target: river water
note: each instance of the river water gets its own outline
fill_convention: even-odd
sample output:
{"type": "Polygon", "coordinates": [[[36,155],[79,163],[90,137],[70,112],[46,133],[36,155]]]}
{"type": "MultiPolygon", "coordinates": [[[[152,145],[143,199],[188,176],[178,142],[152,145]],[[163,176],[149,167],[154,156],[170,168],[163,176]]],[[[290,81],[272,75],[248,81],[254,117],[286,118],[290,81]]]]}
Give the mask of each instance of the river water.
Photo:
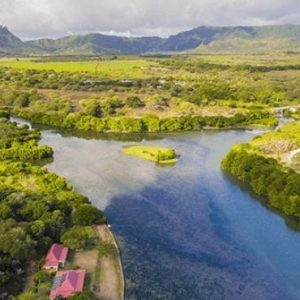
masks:
{"type": "Polygon", "coordinates": [[[55,153],[53,161],[48,164],[49,169],[67,178],[74,186],[76,190],[89,197],[93,204],[105,211],[121,248],[126,284],[126,299],[289,299],[300,299],[300,234],[287,226],[284,219],[261,204],[259,200],[224,175],[220,169],[220,161],[233,144],[245,142],[255,137],[253,132],[232,130],[150,136],[130,136],[130,142],[123,136],[112,137],[81,135],[71,132],[52,130],[42,130],[43,138],[41,143],[52,146],[55,153]],[[123,146],[137,143],[159,145],[175,148],[181,156],[177,165],[173,167],[161,168],[150,162],[127,156],[121,152],[123,146]]]}

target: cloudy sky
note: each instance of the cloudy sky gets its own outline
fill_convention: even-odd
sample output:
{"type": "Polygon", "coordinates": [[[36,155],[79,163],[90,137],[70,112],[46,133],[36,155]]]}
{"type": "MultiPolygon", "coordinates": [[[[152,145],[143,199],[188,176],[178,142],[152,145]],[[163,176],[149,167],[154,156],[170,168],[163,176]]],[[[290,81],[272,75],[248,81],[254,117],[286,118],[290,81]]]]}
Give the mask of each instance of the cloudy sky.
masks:
{"type": "Polygon", "coordinates": [[[295,24],[300,23],[300,0],[0,0],[0,24],[8,26],[10,30],[22,38],[27,39],[43,37],[58,37],[71,34],[94,32],[111,33],[130,36],[154,35],[165,36],[202,25],[252,25],[275,24],[295,24]]]}

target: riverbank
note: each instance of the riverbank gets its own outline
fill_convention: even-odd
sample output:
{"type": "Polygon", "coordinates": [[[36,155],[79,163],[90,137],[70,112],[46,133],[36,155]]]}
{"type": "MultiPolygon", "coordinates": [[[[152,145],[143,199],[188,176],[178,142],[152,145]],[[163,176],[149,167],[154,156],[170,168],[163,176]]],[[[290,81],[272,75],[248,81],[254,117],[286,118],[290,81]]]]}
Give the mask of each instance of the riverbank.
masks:
{"type": "MultiPolygon", "coordinates": [[[[70,263],[66,265],[66,269],[73,269],[75,265],[87,270],[88,275],[85,285],[85,292],[97,290],[91,280],[97,280],[98,270],[106,270],[99,265],[99,260],[106,260],[106,256],[112,256],[117,262],[109,274],[115,274],[116,287],[113,286],[110,276],[102,276],[98,283],[99,290],[106,289],[106,298],[102,297],[100,299],[123,299],[124,287],[124,282],[119,249],[113,238],[113,234],[101,237],[94,228],[103,228],[104,232],[110,231],[105,224],[106,218],[103,212],[92,206],[88,199],[74,191],[71,185],[67,183],[65,179],[49,172],[46,168],[42,167],[43,158],[53,156],[53,151],[51,147],[37,145],[42,136],[38,130],[29,130],[24,126],[19,127],[3,119],[0,123],[0,191],[1,195],[0,238],[4,243],[0,245],[0,255],[6,260],[0,262],[0,278],[3,284],[0,288],[0,298],[12,295],[22,299],[38,299],[48,296],[54,278],[42,269],[43,264],[42,260],[47,250],[53,242],[60,242],[65,244],[71,251],[70,263]],[[104,254],[100,254],[103,246],[109,246],[104,254]],[[4,262],[13,260],[11,266],[4,262]],[[13,204],[19,200],[17,207],[13,204]],[[97,260],[90,263],[93,257],[97,260]],[[25,292],[19,295],[22,289],[25,292]]],[[[91,293],[88,299],[94,299],[91,293]]]]}
{"type": "Polygon", "coordinates": [[[102,133],[147,133],[169,132],[192,131],[198,131],[207,128],[216,129],[256,127],[274,127],[278,125],[278,120],[274,115],[266,111],[255,110],[244,114],[238,114],[229,117],[217,116],[188,115],[177,117],[167,117],[161,118],[155,115],[150,115],[143,117],[130,117],[126,116],[112,117],[96,117],[79,113],[72,113],[66,114],[63,112],[37,112],[28,108],[23,109],[13,109],[12,113],[35,124],[57,127],[57,128],[72,129],[102,133]]]}
{"type": "Polygon", "coordinates": [[[223,170],[227,172],[235,178],[244,183],[254,192],[265,199],[268,204],[288,216],[295,217],[300,225],[300,216],[299,212],[300,202],[300,175],[299,171],[292,163],[292,159],[299,153],[300,137],[300,122],[295,122],[284,125],[280,130],[269,132],[255,138],[249,143],[234,146],[223,160],[222,165],[223,170]]]}
{"type": "MultiPolygon", "coordinates": [[[[150,141],[152,145],[174,148],[183,156],[176,168],[158,168],[153,164],[121,154],[120,149],[132,141],[130,136],[122,134],[122,140],[110,139],[105,135],[96,135],[91,138],[85,138],[80,132],[46,128],[42,132],[43,139],[40,144],[49,145],[55,150],[55,160],[46,166],[51,170],[66,177],[78,190],[89,198],[95,206],[104,210],[118,237],[126,281],[126,299],[152,299],[161,298],[198,299],[199,295],[206,299],[216,298],[293,299],[290,287],[298,289],[297,279],[299,275],[297,250],[300,244],[300,235],[287,227],[282,220],[270,210],[262,206],[248,193],[222,174],[220,170],[220,160],[233,144],[246,142],[255,136],[253,132],[237,130],[209,131],[157,135],[156,139],[150,141]],[[279,290],[287,292],[284,296],[279,290]],[[274,241],[274,231],[277,237],[274,241]]],[[[140,141],[149,139],[147,135],[139,135],[140,141]]]]}
{"type": "MultiPolygon", "coordinates": [[[[121,260],[121,256],[119,248],[115,238],[111,230],[107,226],[101,225],[103,226],[96,226],[95,229],[101,241],[107,245],[112,245],[115,250],[115,254],[111,256],[111,253],[104,253],[100,258],[100,276],[99,280],[100,286],[100,291],[99,295],[101,300],[119,299],[122,300],[124,299],[124,294],[125,284],[122,266],[121,260]]],[[[105,252],[105,248],[102,252],[105,252]]]]}

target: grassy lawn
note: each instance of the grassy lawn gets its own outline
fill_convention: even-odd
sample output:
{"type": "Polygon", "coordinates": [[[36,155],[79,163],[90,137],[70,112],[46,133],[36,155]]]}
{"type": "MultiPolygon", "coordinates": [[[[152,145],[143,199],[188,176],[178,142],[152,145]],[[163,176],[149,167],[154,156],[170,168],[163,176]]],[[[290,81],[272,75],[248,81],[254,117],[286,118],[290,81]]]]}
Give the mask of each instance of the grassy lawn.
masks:
{"type": "Polygon", "coordinates": [[[95,273],[96,281],[99,283],[100,289],[99,293],[100,299],[114,299],[118,300],[124,299],[124,280],[119,250],[113,235],[106,225],[96,226],[95,230],[102,242],[99,248],[99,253],[98,268],[95,273]]]}
{"type": "Polygon", "coordinates": [[[169,148],[165,148],[154,146],[144,146],[137,145],[133,146],[124,147],[122,151],[126,154],[140,158],[147,160],[154,161],[158,163],[165,164],[175,164],[178,160],[176,156],[175,150],[169,148]]]}
{"type": "Polygon", "coordinates": [[[119,300],[123,299],[123,294],[124,286],[122,270],[119,253],[112,234],[105,225],[101,225],[94,227],[95,233],[99,239],[100,244],[89,250],[79,250],[73,251],[69,257],[70,262],[66,265],[66,269],[77,269],[77,268],[86,270],[87,276],[85,283],[85,290],[90,290],[94,292],[96,297],[103,299],[114,299],[119,300]]]}

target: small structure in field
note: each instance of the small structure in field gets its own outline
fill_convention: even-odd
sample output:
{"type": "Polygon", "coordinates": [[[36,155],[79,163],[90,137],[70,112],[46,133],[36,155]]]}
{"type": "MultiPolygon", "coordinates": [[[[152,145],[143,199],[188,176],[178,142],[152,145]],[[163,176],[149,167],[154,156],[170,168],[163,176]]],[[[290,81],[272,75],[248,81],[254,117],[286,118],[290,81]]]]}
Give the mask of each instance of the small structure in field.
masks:
{"type": "Polygon", "coordinates": [[[84,283],[86,272],[85,270],[79,270],[73,271],[59,271],[56,275],[54,279],[52,288],[50,294],[50,299],[53,300],[59,298],[59,299],[63,298],[64,299],[69,297],[73,295],[78,292],[82,292],[83,291],[84,283]]]}
{"type": "Polygon", "coordinates": [[[123,148],[123,152],[129,155],[135,156],[146,160],[150,160],[155,162],[159,164],[165,164],[172,165],[177,163],[178,159],[177,160],[177,155],[175,150],[170,148],[165,148],[154,146],[138,145],[134,145],[132,146],[128,146],[123,148]]]}
{"type": "Polygon", "coordinates": [[[53,269],[57,271],[59,267],[60,266],[64,266],[68,253],[68,248],[63,246],[64,245],[54,243],[50,248],[48,251],[46,258],[46,261],[44,265],[44,268],[48,270],[53,269]]]}

